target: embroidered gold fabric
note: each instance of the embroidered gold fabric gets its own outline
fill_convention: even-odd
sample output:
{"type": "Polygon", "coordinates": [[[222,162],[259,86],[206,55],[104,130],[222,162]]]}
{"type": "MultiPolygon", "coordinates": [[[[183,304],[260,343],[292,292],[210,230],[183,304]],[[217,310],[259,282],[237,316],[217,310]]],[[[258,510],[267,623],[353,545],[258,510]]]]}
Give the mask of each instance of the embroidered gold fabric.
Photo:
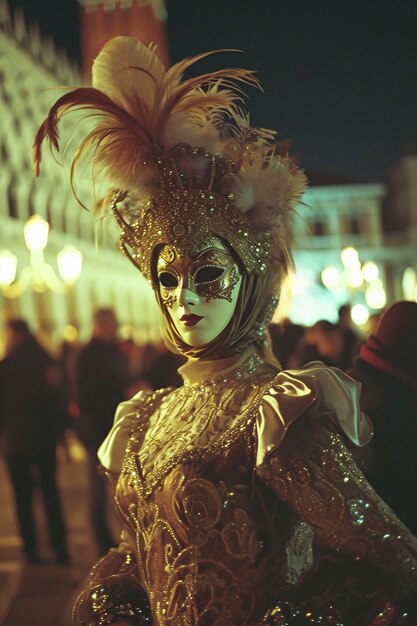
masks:
{"type": "Polygon", "coordinates": [[[296,424],[284,443],[258,471],[273,488],[281,500],[290,502],[292,507],[314,530],[317,536],[333,547],[350,553],[358,560],[370,555],[406,578],[413,574],[415,589],[417,593],[417,542],[406,528],[395,518],[387,505],[376,495],[354,463],[351,455],[333,425],[329,423],[325,426],[309,423],[306,418],[302,423],[296,424]]]}
{"type": "Polygon", "coordinates": [[[323,568],[323,574],[316,574],[314,584],[298,591],[299,601],[311,608],[310,613],[318,619],[321,607],[315,608],[314,594],[325,595],[345,624],[354,626],[401,623],[397,619],[404,613],[404,624],[413,625],[417,617],[415,601],[417,597],[417,540],[372,489],[355,463],[334,423],[325,419],[319,422],[306,416],[292,426],[281,446],[275,449],[257,472],[270,485],[280,500],[287,503],[309,526],[314,533],[317,543],[333,548],[336,554],[350,555],[350,559],[342,558],[339,563],[333,557],[333,563],[323,568]],[[406,607],[412,605],[413,612],[408,622],[406,607]],[[375,620],[380,612],[380,621],[375,620]]]}
{"type": "MultiPolygon", "coordinates": [[[[126,585],[139,585],[148,595],[153,626],[276,626],[279,614],[289,613],[288,624],[318,624],[328,610],[342,617],[344,626],[369,626],[390,600],[395,615],[415,590],[417,553],[415,540],[378,498],[357,469],[334,423],[307,416],[315,390],[301,389],[305,411],[300,404],[300,388],[286,388],[285,418],[290,425],[281,443],[256,472],[256,422],[262,399],[275,386],[276,373],[254,358],[250,366],[200,384],[192,382],[177,390],[163,390],[141,400],[141,414],[133,424],[123,467],[117,486],[116,501],[130,545],[116,552],[136,564],[136,582],[126,580],[126,585]],[[296,621],[302,606],[304,621],[296,621]],[[322,567],[323,576],[313,576],[322,567]]],[[[95,568],[94,583],[124,574],[112,568],[111,553],[95,568]]],[[[77,604],[79,614],[88,614],[86,607],[90,601],[90,617],[76,623],[97,624],[89,597],[91,582],[77,604]]],[[[137,619],[133,624],[147,623],[137,619]]]]}
{"type": "Polygon", "coordinates": [[[262,619],[267,598],[274,588],[283,589],[289,587],[282,564],[285,554],[276,513],[276,501],[262,497],[263,486],[257,484],[253,470],[254,448],[254,426],[266,376],[272,378],[271,374],[262,373],[236,383],[234,387],[218,384],[213,386],[191,385],[170,394],[157,393],[149,407],[149,426],[145,433],[132,434],[118,488],[117,500],[120,511],[136,536],[141,577],[150,599],[155,624],[173,626],[254,624],[262,619]]]}

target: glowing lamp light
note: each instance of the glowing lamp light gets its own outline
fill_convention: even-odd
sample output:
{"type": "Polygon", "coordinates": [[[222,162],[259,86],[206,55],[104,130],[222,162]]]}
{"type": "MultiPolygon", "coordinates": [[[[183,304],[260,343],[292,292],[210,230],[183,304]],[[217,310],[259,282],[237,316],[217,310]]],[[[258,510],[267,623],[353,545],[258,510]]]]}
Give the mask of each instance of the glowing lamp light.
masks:
{"type": "Polygon", "coordinates": [[[328,266],[322,270],[321,275],[321,279],[325,287],[329,289],[332,289],[336,287],[339,281],[339,272],[336,268],[332,266],[328,266]]]}
{"type": "Polygon", "coordinates": [[[407,267],[404,272],[402,279],[402,288],[405,299],[413,301],[413,300],[417,300],[417,279],[415,270],[411,267],[407,267]]]}
{"type": "Polygon", "coordinates": [[[81,252],[74,247],[67,245],[59,252],[57,256],[58,270],[61,277],[65,282],[70,283],[74,282],[79,278],[81,273],[83,256],[81,252]]]}
{"type": "Polygon", "coordinates": [[[370,261],[368,262],[367,262],[363,265],[362,270],[363,276],[366,282],[371,283],[375,282],[378,279],[379,275],[379,270],[378,266],[374,263],[370,261]]]}
{"type": "Polygon", "coordinates": [[[364,325],[368,321],[369,317],[369,313],[368,309],[365,305],[361,304],[357,304],[352,307],[351,312],[351,317],[355,324],[359,326],[364,325]]]}
{"type": "Polygon", "coordinates": [[[347,276],[346,278],[348,286],[354,288],[358,288],[362,286],[364,277],[360,266],[356,267],[352,267],[347,270],[347,276]]]}
{"type": "Polygon", "coordinates": [[[83,257],[81,252],[71,246],[65,246],[58,255],[57,259],[59,272],[61,279],[57,275],[52,266],[45,261],[44,250],[48,242],[49,226],[48,222],[38,215],[32,215],[23,226],[24,239],[27,247],[30,252],[30,264],[24,267],[17,278],[17,257],[7,250],[0,251],[0,290],[8,298],[17,298],[29,287],[37,293],[44,293],[48,288],[61,294],[80,277],[83,257]]]}
{"type": "Polygon", "coordinates": [[[130,324],[125,324],[119,328],[119,329],[118,333],[122,340],[128,340],[132,338],[134,334],[134,327],[130,324]]]}
{"type": "Polygon", "coordinates": [[[47,244],[49,231],[49,226],[48,222],[38,215],[33,215],[24,223],[24,237],[27,248],[32,252],[44,250],[47,244]]]}
{"type": "Polygon", "coordinates": [[[356,249],[352,247],[347,247],[342,250],[341,254],[341,258],[343,265],[347,268],[357,266],[359,263],[359,255],[356,249]]]}
{"type": "Polygon", "coordinates": [[[72,325],[69,324],[64,326],[62,332],[62,336],[65,341],[69,343],[74,343],[78,338],[78,331],[76,327],[72,325]]]}
{"type": "Polygon", "coordinates": [[[382,284],[382,281],[378,280],[372,285],[367,288],[365,294],[365,299],[368,306],[372,309],[381,309],[385,307],[387,299],[385,291],[382,284]]]}
{"type": "Polygon", "coordinates": [[[12,284],[15,279],[17,271],[17,257],[8,250],[4,250],[0,252],[0,285],[6,286],[12,284]]]}

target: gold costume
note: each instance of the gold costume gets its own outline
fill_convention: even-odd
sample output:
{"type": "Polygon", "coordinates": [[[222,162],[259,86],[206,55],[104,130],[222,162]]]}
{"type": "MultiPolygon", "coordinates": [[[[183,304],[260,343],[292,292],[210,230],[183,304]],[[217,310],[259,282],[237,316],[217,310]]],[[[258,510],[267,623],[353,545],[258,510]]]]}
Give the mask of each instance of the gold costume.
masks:
{"type": "Polygon", "coordinates": [[[120,406],[112,429],[98,454],[104,468],[117,482],[115,501],[124,526],[122,543],[97,563],[84,585],[74,608],[74,626],[99,626],[121,622],[142,626],[416,626],[417,541],[370,488],[353,457],[372,437],[372,427],[359,408],[357,384],[337,370],[313,362],[300,371],[281,371],[272,354],[266,327],[278,303],[282,281],[291,266],[291,218],[307,181],[285,146],[276,144],[273,130],[250,128],[248,116],[240,109],[241,84],[257,85],[253,72],[231,68],[184,80],[183,73],[204,54],[164,69],[153,50],[131,38],[117,37],[106,44],[93,65],[93,86],[75,89],[57,100],[35,138],[35,165],[38,172],[44,138],[57,150],[59,118],[74,108],[93,113],[96,124],[73,155],[72,178],[78,162],[92,152],[93,178],[104,173],[113,189],[101,206],[110,209],[121,228],[121,248],[152,285],[163,316],[166,345],[189,358],[181,369],[184,387],[140,394],[120,406]]]}
{"type": "Polygon", "coordinates": [[[321,366],[306,371],[277,373],[252,352],[240,357],[237,367],[229,365],[218,375],[209,378],[210,362],[183,365],[184,387],[177,390],[166,389],[150,394],[143,392],[119,408],[113,431],[101,448],[100,457],[110,473],[119,473],[115,500],[124,525],[124,542],[98,563],[77,602],[75,614],[82,624],[106,624],[106,616],[137,614],[134,607],[114,606],[115,588],[142,588],[149,599],[151,623],[157,626],[252,626],[291,623],[277,620],[286,613],[294,619],[300,611],[305,618],[304,624],[368,625],[382,611],[386,620],[397,605],[417,593],[417,541],[375,494],[358,469],[345,443],[363,445],[371,434],[365,417],[356,411],[352,393],[350,422],[340,423],[332,409],[320,395],[339,390],[327,382],[322,393],[318,389],[321,366]],[[265,459],[257,466],[257,456],[263,444],[265,459]],[[319,583],[311,574],[323,569],[319,583]]]}

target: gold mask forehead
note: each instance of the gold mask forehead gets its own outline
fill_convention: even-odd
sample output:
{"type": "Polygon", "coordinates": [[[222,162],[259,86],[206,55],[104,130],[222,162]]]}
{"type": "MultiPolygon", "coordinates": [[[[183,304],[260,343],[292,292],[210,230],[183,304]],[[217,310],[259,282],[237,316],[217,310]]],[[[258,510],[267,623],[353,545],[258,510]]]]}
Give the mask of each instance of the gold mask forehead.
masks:
{"type": "Polygon", "coordinates": [[[218,237],[227,242],[236,253],[248,273],[265,273],[267,269],[267,260],[269,252],[269,241],[266,233],[254,234],[245,215],[232,206],[230,199],[215,193],[196,190],[180,190],[155,195],[138,217],[129,224],[123,217],[123,212],[117,206],[117,200],[113,202],[113,208],[116,218],[122,228],[121,247],[131,260],[145,275],[148,280],[152,280],[152,257],[155,249],[162,244],[172,245],[179,251],[186,251],[189,256],[195,256],[209,240],[218,237]]]}
{"type": "Polygon", "coordinates": [[[162,263],[169,264],[176,258],[179,262],[189,264],[195,260],[200,258],[203,253],[220,253],[219,260],[225,255],[234,261],[233,256],[227,245],[215,236],[204,241],[196,241],[194,248],[190,249],[179,245],[174,246],[169,244],[164,245],[160,251],[158,257],[158,266],[162,263]]]}

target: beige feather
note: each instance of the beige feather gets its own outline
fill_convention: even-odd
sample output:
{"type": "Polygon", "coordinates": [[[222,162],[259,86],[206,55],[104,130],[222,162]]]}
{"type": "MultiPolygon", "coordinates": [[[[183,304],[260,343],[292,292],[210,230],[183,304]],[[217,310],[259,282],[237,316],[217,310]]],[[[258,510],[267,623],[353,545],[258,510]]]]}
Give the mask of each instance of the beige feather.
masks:
{"type": "Polygon", "coordinates": [[[73,159],[70,178],[74,181],[78,164],[93,152],[93,178],[102,173],[108,177],[110,183],[127,189],[138,188],[152,180],[152,163],[159,148],[168,149],[177,143],[193,140],[193,145],[214,145],[218,140],[215,122],[216,115],[233,115],[242,95],[239,83],[260,86],[252,71],[233,68],[221,70],[184,80],[182,75],[193,63],[216,52],[208,52],[184,60],[165,71],[152,46],[148,47],[129,37],[116,37],[105,45],[95,61],[93,69],[93,87],[76,89],[62,96],[51,108],[48,116],[38,131],[34,144],[35,173],[39,173],[42,143],[47,138],[55,149],[59,149],[58,125],[60,118],[71,110],[78,109],[98,120],[95,128],[83,140],[73,159]]]}
{"type": "Polygon", "coordinates": [[[151,113],[155,100],[158,86],[161,82],[166,70],[157,55],[154,46],[146,47],[136,39],[131,37],[118,36],[109,41],[94,61],[92,69],[92,83],[95,88],[103,92],[116,103],[130,113],[133,117],[138,114],[137,107],[141,107],[141,114],[145,116],[151,113]]]}

